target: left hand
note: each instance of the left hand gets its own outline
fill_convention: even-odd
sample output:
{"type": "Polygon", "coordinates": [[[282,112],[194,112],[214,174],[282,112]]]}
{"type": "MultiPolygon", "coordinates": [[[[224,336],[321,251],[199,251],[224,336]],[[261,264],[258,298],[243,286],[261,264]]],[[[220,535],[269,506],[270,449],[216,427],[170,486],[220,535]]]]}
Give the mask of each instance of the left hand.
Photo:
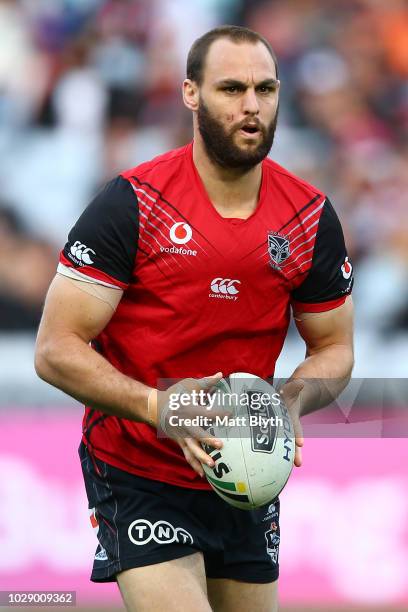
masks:
{"type": "Polygon", "coordinates": [[[294,465],[299,468],[302,464],[302,448],[304,443],[303,432],[300,420],[300,412],[301,406],[300,395],[305,386],[305,381],[302,379],[294,379],[285,383],[281,388],[279,392],[280,393],[292,419],[295,433],[295,454],[294,465]]]}

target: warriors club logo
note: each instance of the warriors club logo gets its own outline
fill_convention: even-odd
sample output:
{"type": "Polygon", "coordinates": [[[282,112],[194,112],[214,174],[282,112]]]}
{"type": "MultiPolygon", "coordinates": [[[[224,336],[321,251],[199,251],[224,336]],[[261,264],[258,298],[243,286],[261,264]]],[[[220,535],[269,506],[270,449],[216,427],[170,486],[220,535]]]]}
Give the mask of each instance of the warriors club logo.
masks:
{"type": "Polygon", "coordinates": [[[268,254],[269,252],[271,266],[278,269],[283,265],[290,255],[290,245],[289,241],[286,237],[279,234],[280,233],[268,232],[268,254]]]}

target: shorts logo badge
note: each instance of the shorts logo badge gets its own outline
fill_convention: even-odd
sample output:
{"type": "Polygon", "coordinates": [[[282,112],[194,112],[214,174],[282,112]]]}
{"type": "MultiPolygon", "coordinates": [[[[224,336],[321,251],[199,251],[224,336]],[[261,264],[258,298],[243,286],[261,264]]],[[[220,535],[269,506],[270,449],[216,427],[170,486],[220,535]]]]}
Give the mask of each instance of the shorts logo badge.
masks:
{"type": "Polygon", "coordinates": [[[274,530],[269,530],[265,533],[266,545],[267,554],[271,557],[271,561],[275,564],[278,562],[280,538],[274,530]]]}
{"type": "Polygon", "coordinates": [[[108,560],[108,556],[106,550],[99,544],[97,551],[95,555],[94,560],[99,561],[104,561],[108,560]]]}
{"type": "Polygon", "coordinates": [[[89,511],[89,515],[92,528],[98,532],[99,528],[99,522],[97,517],[96,510],[95,508],[90,508],[89,511]]]}
{"type": "MultiPolygon", "coordinates": [[[[264,518],[262,519],[265,523],[266,522],[271,520],[275,522],[273,524],[276,524],[276,521],[273,520],[278,518],[279,512],[275,504],[273,503],[268,506],[264,518]]],[[[271,524],[271,526],[272,530],[273,528],[271,524]]]]}
{"type": "Polygon", "coordinates": [[[152,540],[159,544],[168,544],[176,542],[183,544],[193,544],[193,538],[189,532],[183,528],[179,527],[175,527],[169,522],[162,520],[157,521],[153,524],[146,519],[137,519],[130,524],[128,530],[128,535],[131,542],[138,546],[147,544],[152,540]]]}
{"type": "Polygon", "coordinates": [[[270,263],[273,268],[280,270],[283,263],[284,264],[290,255],[290,244],[288,238],[276,232],[268,232],[268,251],[270,258],[270,263]]]}

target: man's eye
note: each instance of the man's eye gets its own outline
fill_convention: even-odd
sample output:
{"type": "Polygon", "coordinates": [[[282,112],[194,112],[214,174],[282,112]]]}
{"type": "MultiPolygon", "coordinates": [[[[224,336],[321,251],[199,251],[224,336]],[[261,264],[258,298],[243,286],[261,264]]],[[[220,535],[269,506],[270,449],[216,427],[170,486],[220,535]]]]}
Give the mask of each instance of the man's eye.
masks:
{"type": "Polygon", "coordinates": [[[261,87],[257,90],[261,93],[267,94],[272,92],[274,88],[266,86],[263,86],[261,87]]]}
{"type": "Polygon", "coordinates": [[[225,89],[228,93],[236,93],[238,90],[239,89],[235,86],[230,86],[225,89]]]}

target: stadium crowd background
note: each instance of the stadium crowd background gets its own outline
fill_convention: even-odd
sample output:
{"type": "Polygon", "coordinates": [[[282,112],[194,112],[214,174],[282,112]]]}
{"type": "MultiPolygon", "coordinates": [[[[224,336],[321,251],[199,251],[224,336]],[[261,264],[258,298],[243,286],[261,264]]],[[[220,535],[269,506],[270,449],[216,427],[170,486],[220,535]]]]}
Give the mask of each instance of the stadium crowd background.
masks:
{"type": "Polygon", "coordinates": [[[54,273],[59,250],[71,225],[100,185],[120,171],[191,139],[191,119],[181,102],[180,91],[188,48],[194,39],[209,28],[222,23],[244,24],[262,33],[271,41],[280,61],[282,87],[279,126],[272,155],[275,160],[328,193],[342,221],[356,270],[357,334],[366,341],[368,363],[375,352],[372,342],[388,343],[399,356],[408,349],[408,208],[406,199],[408,183],[408,4],[407,0],[197,0],[0,0],[0,331],[35,331],[47,286],[54,273]]]}
{"type": "MultiPolygon", "coordinates": [[[[272,158],[328,193],[341,219],[356,270],[356,377],[408,377],[408,0],[0,0],[0,491],[1,589],[79,588],[79,603],[109,604],[108,590],[92,589],[87,577],[94,547],[75,450],[80,434],[81,409],[74,401],[37,379],[33,366],[33,342],[46,290],[55,272],[58,253],[73,222],[98,188],[117,173],[191,139],[191,118],[180,100],[187,52],[193,40],[212,27],[224,23],[245,24],[269,38],[279,58],[282,84],[279,122],[272,158]]],[[[406,451],[405,440],[367,439],[385,436],[382,424],[371,431],[364,422],[360,439],[307,440],[306,467],[293,478],[285,494],[282,592],[286,604],[314,600],[326,602],[309,610],[332,610],[327,601],[365,604],[370,612],[381,610],[369,603],[380,602],[388,612],[403,598],[403,610],[408,600],[406,573],[408,565],[406,451]],[[387,516],[386,538],[380,528],[387,516]]],[[[281,362],[282,375],[288,375],[303,356],[303,344],[291,330],[281,362]]],[[[374,380],[365,395],[382,399],[374,380]]]]}
{"type": "Polygon", "coordinates": [[[408,3],[404,0],[289,0],[283,1],[241,0],[0,0],[0,325],[2,330],[36,329],[46,288],[54,272],[57,254],[73,221],[102,183],[121,171],[169,148],[186,143],[191,137],[191,119],[181,103],[180,88],[188,49],[193,39],[210,27],[226,22],[246,25],[264,34],[275,48],[280,64],[282,87],[279,127],[272,155],[275,160],[328,192],[341,218],[357,272],[355,297],[358,309],[358,329],[371,329],[391,336],[408,332],[408,208],[406,198],[408,182],[408,3]]]}

